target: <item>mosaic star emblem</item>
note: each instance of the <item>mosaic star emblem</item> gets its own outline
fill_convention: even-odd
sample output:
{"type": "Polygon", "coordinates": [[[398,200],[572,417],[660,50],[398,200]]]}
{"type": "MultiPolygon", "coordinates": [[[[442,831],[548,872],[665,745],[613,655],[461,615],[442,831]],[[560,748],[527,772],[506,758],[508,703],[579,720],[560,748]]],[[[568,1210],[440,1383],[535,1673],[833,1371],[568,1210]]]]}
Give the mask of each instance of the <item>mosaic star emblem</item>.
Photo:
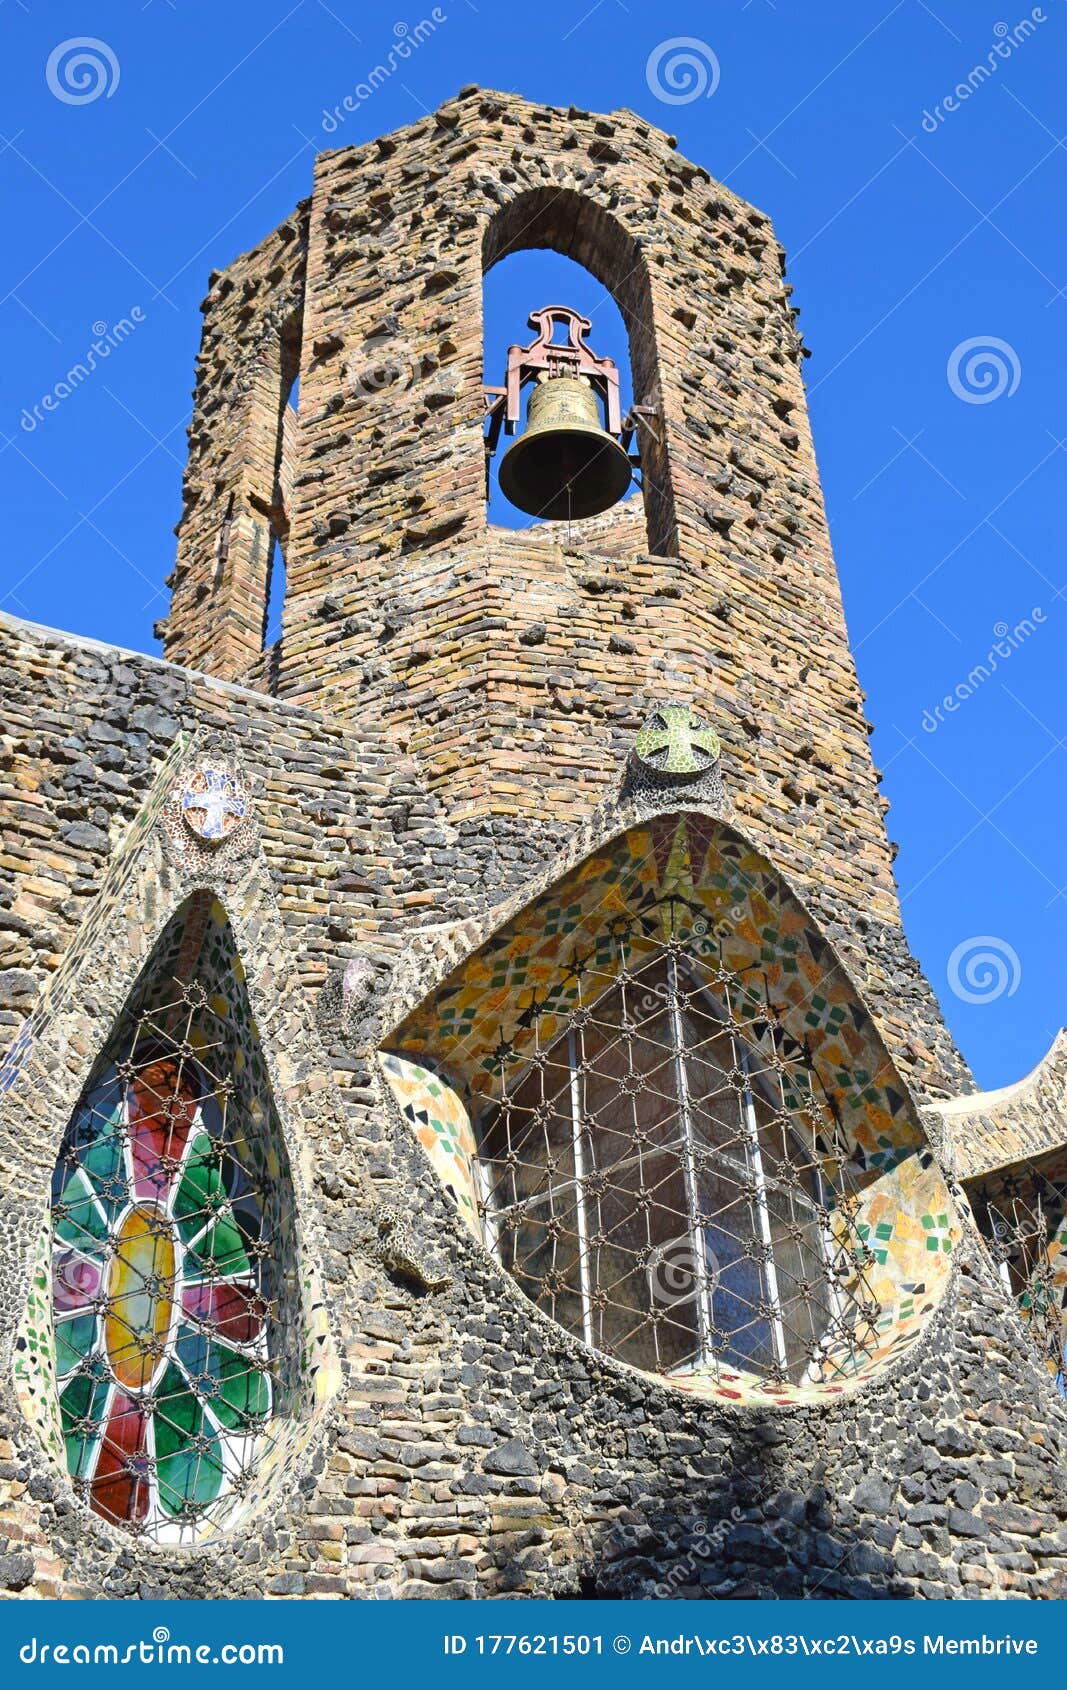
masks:
{"type": "Polygon", "coordinates": [[[721,747],[717,734],[688,705],[669,704],[652,711],[635,739],[635,752],[639,760],[655,772],[676,777],[695,777],[705,772],[719,759],[721,747]]]}
{"type": "Polygon", "coordinates": [[[221,769],[205,766],[196,771],[182,794],[181,803],[182,818],[187,828],[200,840],[215,844],[229,837],[244,818],[248,809],[248,796],[233,777],[221,769]]]}

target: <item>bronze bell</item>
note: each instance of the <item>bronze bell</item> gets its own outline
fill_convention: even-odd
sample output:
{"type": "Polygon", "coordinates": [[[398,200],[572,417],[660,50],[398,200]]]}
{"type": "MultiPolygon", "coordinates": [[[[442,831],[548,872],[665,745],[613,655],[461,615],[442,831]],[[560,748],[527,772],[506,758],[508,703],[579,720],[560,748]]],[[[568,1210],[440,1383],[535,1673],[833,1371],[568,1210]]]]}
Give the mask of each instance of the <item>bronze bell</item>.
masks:
{"type": "Polygon", "coordinates": [[[597,395],[587,379],[579,375],[540,375],[530,398],[525,430],[508,449],[500,464],[499,485],[506,498],[521,510],[541,519],[558,521],[590,517],[611,508],[626,493],[633,474],[627,450],[603,427],[597,395]]]}

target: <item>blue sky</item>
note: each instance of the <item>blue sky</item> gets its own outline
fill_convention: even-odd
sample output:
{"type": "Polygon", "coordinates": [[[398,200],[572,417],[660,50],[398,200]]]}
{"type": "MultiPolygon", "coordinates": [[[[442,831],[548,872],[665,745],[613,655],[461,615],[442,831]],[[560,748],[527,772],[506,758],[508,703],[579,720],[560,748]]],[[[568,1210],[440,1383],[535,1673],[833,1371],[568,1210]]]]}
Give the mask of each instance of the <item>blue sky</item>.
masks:
{"type": "MultiPolygon", "coordinates": [[[[725,1],[712,5],[541,0],[535,9],[482,0],[445,0],[421,46],[332,134],[322,120],[432,7],[322,0],[146,0],[2,0],[0,185],[6,206],[0,296],[5,355],[0,460],[6,526],[0,570],[0,607],[41,622],[153,652],[152,620],[164,614],[202,299],[209,271],[258,241],[310,188],[313,151],[389,131],[471,82],[599,111],[627,105],[678,136],[681,150],[770,214],[783,241],[811,355],[806,367],[813,424],[855,653],[876,735],[908,933],[981,1084],[1006,1084],[1034,1065],[1067,1015],[1067,856],[1064,851],[1064,524],[1067,454],[1067,153],[1059,139],[1067,50],[1065,0],[998,10],[974,0],[725,1]],[[74,102],[55,48],[91,36],[109,93],[74,102]],[[89,380],[51,409],[41,408],[68,368],[124,319],[133,326],[89,380]]],[[[489,335],[499,359],[561,275],[549,260],[503,266],[491,282],[489,335]]],[[[622,354],[603,292],[592,283],[576,303],[594,312],[599,348],[622,354]]]]}

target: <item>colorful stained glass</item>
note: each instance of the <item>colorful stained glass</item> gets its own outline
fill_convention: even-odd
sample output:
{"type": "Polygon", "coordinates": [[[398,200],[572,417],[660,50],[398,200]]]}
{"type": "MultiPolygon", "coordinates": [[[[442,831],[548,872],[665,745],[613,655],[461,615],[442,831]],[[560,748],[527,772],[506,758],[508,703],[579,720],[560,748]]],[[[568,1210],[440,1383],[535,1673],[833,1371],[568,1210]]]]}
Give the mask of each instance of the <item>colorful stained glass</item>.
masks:
{"type": "Polygon", "coordinates": [[[270,1218],[291,1207],[277,1192],[278,1144],[261,1142],[273,1115],[235,957],[230,956],[229,996],[210,989],[227,957],[225,917],[216,903],[208,919],[177,926],[79,1102],[61,1148],[53,1182],[52,1310],[60,1419],[69,1473],[92,1508],[111,1522],[162,1541],[192,1541],[225,1518],[234,1499],[244,1493],[265,1444],[275,1409],[270,1280],[274,1265],[270,1218]]]}

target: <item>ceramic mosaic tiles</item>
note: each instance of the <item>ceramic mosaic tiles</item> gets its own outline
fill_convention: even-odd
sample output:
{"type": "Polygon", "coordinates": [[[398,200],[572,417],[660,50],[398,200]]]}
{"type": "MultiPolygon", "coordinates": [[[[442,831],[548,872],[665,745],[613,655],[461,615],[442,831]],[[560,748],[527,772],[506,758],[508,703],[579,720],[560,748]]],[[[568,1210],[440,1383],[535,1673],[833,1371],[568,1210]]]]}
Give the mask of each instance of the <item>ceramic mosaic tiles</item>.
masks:
{"type": "MultiPolygon", "coordinates": [[[[482,1138],[513,1087],[566,1040],[619,975],[637,983],[658,956],[679,955],[781,1086],[782,1105],[806,1134],[829,1205],[839,1307],[803,1376],[770,1366],[768,1378],[720,1364],[671,1377],[683,1388],[768,1400],[838,1390],[895,1358],[919,1336],[945,1288],[957,1229],[948,1195],[905,1096],[867,1017],[830,950],[763,859],[721,827],[701,817],[681,816],[654,823],[611,842],[507,925],[415,1011],[392,1041],[418,1090],[405,1098],[411,1120],[424,1116],[423,1133],[440,1107],[427,1088],[443,1084],[424,1063],[440,1064],[465,1092],[482,1138]]],[[[577,1222],[556,1219],[554,1237],[580,1234],[577,1222]]],[[[595,1322],[569,1323],[590,1342],[595,1322]]],[[[555,1266],[543,1283],[564,1285],[555,1266]]]]}
{"type": "Polygon", "coordinates": [[[65,1461],[78,1493],[106,1520],[159,1541],[195,1541],[229,1521],[270,1444],[279,1395],[292,1395],[293,1367],[278,1336],[278,1320],[293,1313],[293,1204],[280,1132],[232,937],[221,904],[199,893],[163,936],[82,1095],[62,1142],[53,1183],[49,1308],[37,1289],[24,1324],[24,1348],[53,1376],[65,1461]]]}
{"type": "Polygon", "coordinates": [[[478,1211],[474,1165],[476,1147],[469,1117],[461,1099],[447,1083],[429,1070],[398,1056],[386,1054],[381,1059],[384,1072],[401,1111],[412,1126],[444,1187],[455,1203],[466,1225],[481,1242],[482,1230],[478,1211]]]}
{"type": "Polygon", "coordinates": [[[702,773],[718,760],[721,750],[718,736],[700,716],[686,704],[666,704],[652,711],[635,738],[634,751],[637,758],[655,772],[668,777],[690,778],[702,773]]]}

